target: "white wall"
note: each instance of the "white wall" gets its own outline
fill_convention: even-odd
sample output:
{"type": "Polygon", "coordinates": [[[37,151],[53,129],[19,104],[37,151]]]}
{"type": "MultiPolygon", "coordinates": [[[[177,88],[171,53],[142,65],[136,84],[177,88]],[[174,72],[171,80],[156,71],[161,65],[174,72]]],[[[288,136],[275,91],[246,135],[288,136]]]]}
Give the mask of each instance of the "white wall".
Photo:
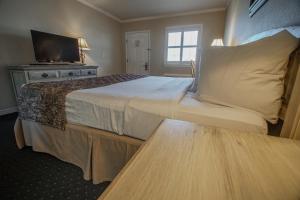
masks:
{"type": "Polygon", "coordinates": [[[30,29],[33,29],[67,36],[78,37],[82,36],[86,38],[91,48],[87,56],[87,64],[93,64],[103,66],[101,74],[106,74],[119,73],[123,71],[121,64],[121,24],[74,0],[0,0],[0,90],[1,94],[0,101],[0,111],[6,109],[13,107],[16,105],[10,78],[6,66],[20,64],[28,64],[34,62],[34,55],[30,33],[30,29]]]}
{"type": "Polygon", "coordinates": [[[232,0],[227,12],[226,20],[225,33],[225,43],[228,45],[234,45],[239,44],[251,36],[264,31],[276,28],[289,26],[296,25],[300,25],[300,0],[268,0],[261,8],[253,17],[249,17],[249,0],[232,0]]]}

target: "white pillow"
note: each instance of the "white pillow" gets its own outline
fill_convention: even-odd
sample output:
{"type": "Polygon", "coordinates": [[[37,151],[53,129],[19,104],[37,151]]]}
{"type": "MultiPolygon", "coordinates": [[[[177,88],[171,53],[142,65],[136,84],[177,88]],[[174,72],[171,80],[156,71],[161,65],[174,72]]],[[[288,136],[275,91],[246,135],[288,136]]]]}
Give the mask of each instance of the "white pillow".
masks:
{"type": "Polygon", "coordinates": [[[197,99],[229,106],[249,109],[261,113],[264,118],[272,123],[276,123],[278,119],[278,115],[281,105],[281,98],[283,94],[284,86],[284,78],[290,53],[298,46],[298,40],[287,31],[283,31],[275,35],[244,45],[232,47],[219,47],[207,49],[202,56],[200,74],[197,93],[197,99]]]}

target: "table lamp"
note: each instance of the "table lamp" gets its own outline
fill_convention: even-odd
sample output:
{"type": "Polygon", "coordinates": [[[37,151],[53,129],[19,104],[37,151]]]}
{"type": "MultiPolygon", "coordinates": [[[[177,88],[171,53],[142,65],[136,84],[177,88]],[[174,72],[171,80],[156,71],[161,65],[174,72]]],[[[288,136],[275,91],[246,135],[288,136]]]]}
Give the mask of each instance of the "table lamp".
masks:
{"type": "Polygon", "coordinates": [[[85,64],[85,52],[83,51],[89,51],[90,49],[88,45],[86,40],[83,38],[78,38],[78,43],[80,51],[80,55],[81,63],[84,64],[85,64]]]}

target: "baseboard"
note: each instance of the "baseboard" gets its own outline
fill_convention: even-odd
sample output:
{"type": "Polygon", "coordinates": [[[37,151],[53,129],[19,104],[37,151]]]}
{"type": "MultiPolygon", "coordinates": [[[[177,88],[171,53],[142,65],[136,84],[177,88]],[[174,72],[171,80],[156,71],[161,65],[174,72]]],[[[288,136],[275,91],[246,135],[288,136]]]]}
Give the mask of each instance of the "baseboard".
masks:
{"type": "Polygon", "coordinates": [[[5,109],[1,109],[0,112],[0,116],[13,113],[18,111],[18,110],[16,106],[14,107],[7,108],[5,109]]]}

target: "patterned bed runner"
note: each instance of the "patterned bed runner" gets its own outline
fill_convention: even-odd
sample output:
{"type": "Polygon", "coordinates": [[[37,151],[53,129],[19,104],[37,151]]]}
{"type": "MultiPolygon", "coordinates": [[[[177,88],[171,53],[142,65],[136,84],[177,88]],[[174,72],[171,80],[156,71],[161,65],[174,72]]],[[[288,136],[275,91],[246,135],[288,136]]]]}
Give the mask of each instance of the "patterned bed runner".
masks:
{"type": "Polygon", "coordinates": [[[101,77],[73,80],[51,82],[33,83],[28,84],[23,86],[21,89],[20,95],[18,99],[18,103],[19,115],[20,119],[33,121],[56,128],[63,130],[65,129],[66,119],[65,107],[65,103],[66,95],[71,92],[76,90],[92,88],[100,87],[118,83],[146,77],[145,75],[140,75],[125,74],[121,75],[113,75],[101,77]]]}

